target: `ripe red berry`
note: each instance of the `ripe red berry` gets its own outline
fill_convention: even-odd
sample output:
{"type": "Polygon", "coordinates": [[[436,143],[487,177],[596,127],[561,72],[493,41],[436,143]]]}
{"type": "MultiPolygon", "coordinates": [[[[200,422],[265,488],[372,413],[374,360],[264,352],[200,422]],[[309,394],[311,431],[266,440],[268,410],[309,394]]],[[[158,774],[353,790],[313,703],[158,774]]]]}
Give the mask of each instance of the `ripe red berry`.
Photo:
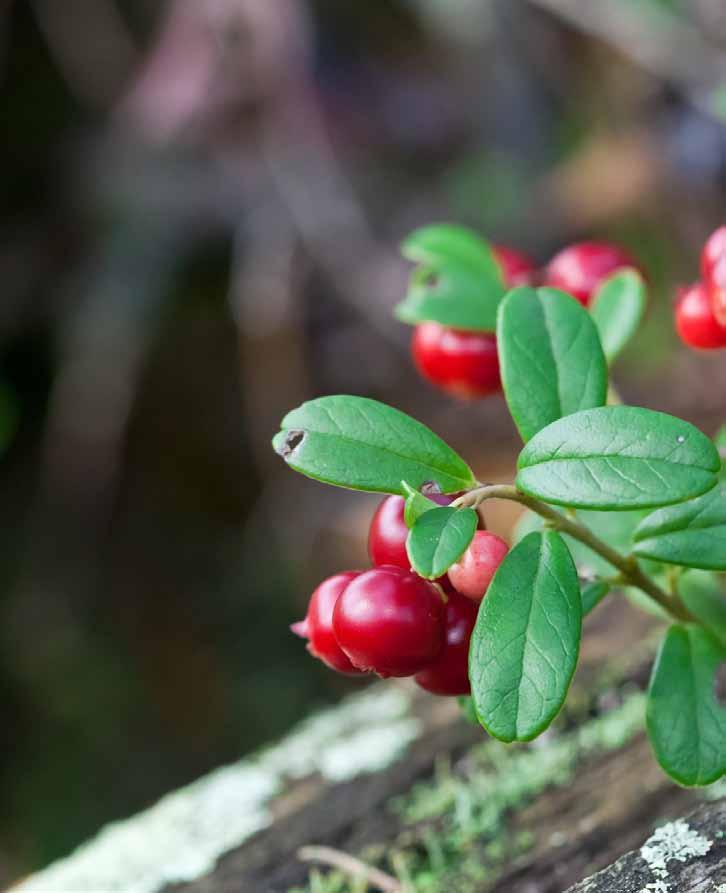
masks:
{"type": "Polygon", "coordinates": [[[328,666],[338,672],[357,675],[362,672],[353,665],[337,643],[333,631],[333,610],[340,595],[350,583],[360,575],[362,571],[347,571],[333,576],[322,582],[312,594],[305,619],[291,626],[292,631],[302,637],[308,639],[308,651],[328,666]]]}
{"type": "Polygon", "coordinates": [[[470,693],[470,686],[468,674],[468,658],[470,638],[476,621],[478,610],[476,603],[453,591],[448,597],[444,618],[445,636],[444,646],[435,661],[415,676],[416,683],[428,691],[440,695],[464,695],[470,693]]]}
{"type": "Polygon", "coordinates": [[[495,335],[490,333],[461,331],[445,327],[435,322],[424,322],[415,327],[412,342],[412,351],[415,364],[422,375],[433,384],[453,396],[466,399],[483,398],[501,390],[498,356],[495,335]]]}
{"type": "Polygon", "coordinates": [[[701,257],[701,264],[703,280],[708,292],[716,321],[722,326],[726,326],[726,226],[722,226],[713,233],[706,242],[701,257]]]}
{"type": "Polygon", "coordinates": [[[552,258],[545,270],[544,284],[564,291],[572,295],[584,305],[588,306],[596,290],[602,281],[617,270],[626,267],[634,267],[638,266],[631,256],[618,246],[602,242],[584,242],[568,246],[552,258]]]}
{"type": "Polygon", "coordinates": [[[337,642],[355,666],[362,670],[371,670],[384,677],[413,675],[421,670],[438,656],[443,645],[444,635],[444,601],[437,588],[414,573],[395,566],[383,566],[363,573],[348,585],[338,599],[333,614],[333,629],[337,642]]]}
{"type": "Polygon", "coordinates": [[[533,259],[518,251],[502,245],[492,245],[493,253],[501,268],[505,284],[511,287],[528,285],[533,282],[537,269],[533,259]]]}
{"type": "Polygon", "coordinates": [[[702,283],[697,283],[680,291],[676,304],[675,315],[676,329],[680,337],[685,344],[692,348],[706,350],[726,347],[726,327],[720,326],[715,317],[707,289],[702,283]]]}
{"type": "Polygon", "coordinates": [[[472,541],[460,559],[449,568],[448,575],[452,584],[457,591],[468,598],[478,601],[483,598],[495,573],[508,551],[508,544],[499,537],[487,531],[477,531],[472,541]]]}
{"type": "MultiPolygon", "coordinates": [[[[400,496],[393,495],[384,498],[375,513],[370,525],[368,537],[368,553],[373,566],[394,565],[409,571],[411,565],[406,550],[406,542],[409,531],[404,519],[405,499],[400,496]]],[[[427,497],[441,506],[449,505],[458,494],[449,495],[428,493],[427,497]]]]}

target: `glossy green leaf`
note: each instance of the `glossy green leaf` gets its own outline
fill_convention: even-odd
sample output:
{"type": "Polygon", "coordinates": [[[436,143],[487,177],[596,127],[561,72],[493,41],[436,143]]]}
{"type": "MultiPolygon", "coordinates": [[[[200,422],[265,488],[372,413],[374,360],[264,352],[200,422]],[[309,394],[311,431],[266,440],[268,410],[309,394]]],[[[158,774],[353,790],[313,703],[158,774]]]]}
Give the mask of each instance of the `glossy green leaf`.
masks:
{"type": "Polygon", "coordinates": [[[722,425],[714,438],[714,443],[720,455],[722,462],[722,469],[721,474],[722,478],[726,478],[726,425],[722,425]]]}
{"type": "Polygon", "coordinates": [[[411,487],[406,481],[402,481],[401,485],[406,496],[406,500],[404,508],[404,520],[408,529],[412,528],[416,520],[424,513],[437,507],[437,503],[424,496],[421,492],[411,487]]]}
{"type": "Polygon", "coordinates": [[[634,534],[634,551],[637,555],[668,563],[709,570],[726,571],[726,483],[722,483],[703,495],[682,504],[661,509],[647,516],[640,524],[634,534]]]}
{"type": "Polygon", "coordinates": [[[607,395],[607,366],[594,323],[586,309],[571,296],[553,289],[517,288],[509,293],[500,305],[497,329],[497,338],[503,387],[510,412],[525,443],[540,430],[556,420],[581,410],[604,405],[607,395]]]}
{"type": "Polygon", "coordinates": [[[402,245],[402,252],[406,258],[419,264],[412,274],[406,298],[394,310],[398,318],[409,324],[431,321],[464,330],[495,331],[497,308],[506,290],[501,271],[488,243],[474,232],[463,227],[443,224],[424,227],[414,232],[402,245]]]}
{"type": "Polygon", "coordinates": [[[477,513],[471,508],[458,509],[447,506],[435,508],[420,515],[409,532],[406,545],[407,552],[413,568],[419,575],[427,579],[433,580],[443,575],[451,565],[459,559],[470,543],[476,530],[478,521],[477,513]]]}
{"type": "Polygon", "coordinates": [[[273,447],[294,470],[329,484],[353,489],[406,495],[401,482],[405,480],[416,489],[426,482],[435,482],[443,493],[448,493],[471,488],[475,482],[471,471],[464,461],[442,440],[424,425],[403,413],[374,400],[353,396],[329,396],[310,401],[287,414],[282,422],[282,429],[273,440],[273,447]]]}
{"type": "Polygon", "coordinates": [[[507,742],[532,740],[550,724],[563,704],[576,666],[580,642],[582,611],[580,590],[575,566],[562,538],[554,531],[530,534],[509,552],[497,571],[480,608],[470,647],[469,670],[473,698],[479,720],[493,736],[507,742]]]}
{"type": "Polygon", "coordinates": [[[726,643],[726,576],[700,570],[690,570],[682,575],[678,583],[678,591],[683,602],[688,610],[716,637],[726,643]]]}
{"type": "Polygon", "coordinates": [[[714,637],[726,644],[726,575],[695,569],[689,569],[679,578],[677,586],[679,595],[682,602],[699,623],[705,627],[714,637]]]}
{"type": "Polygon", "coordinates": [[[647,706],[647,727],[652,746],[658,761],[666,772],[679,783],[690,786],[711,784],[726,773],[726,706],[716,698],[717,674],[726,664],[726,647],[700,627],[675,625],[668,630],[655,663],[649,687],[647,706]]]}
{"type": "Polygon", "coordinates": [[[590,308],[590,312],[597,328],[606,358],[610,364],[624,348],[638,329],[643,316],[646,303],[646,287],[643,278],[636,270],[628,269],[619,271],[607,279],[598,289],[590,308]]]}
{"type": "Polygon", "coordinates": [[[583,616],[589,614],[607,595],[610,590],[609,584],[599,581],[594,581],[587,584],[583,587],[581,595],[583,616]]]}
{"type": "Polygon", "coordinates": [[[714,443],[691,424],[671,416],[642,408],[625,406],[608,406],[583,411],[556,421],[540,432],[525,446],[519,456],[516,483],[523,492],[555,504],[574,507],[615,510],[626,510],[667,505],[700,495],[716,485],[720,462],[714,443]]]}

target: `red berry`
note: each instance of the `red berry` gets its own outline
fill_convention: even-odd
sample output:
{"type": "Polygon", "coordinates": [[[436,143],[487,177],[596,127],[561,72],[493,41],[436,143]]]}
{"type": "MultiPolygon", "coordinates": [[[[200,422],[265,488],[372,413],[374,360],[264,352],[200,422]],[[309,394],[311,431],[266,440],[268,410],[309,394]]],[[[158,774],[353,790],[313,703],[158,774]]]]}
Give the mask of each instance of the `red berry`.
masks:
{"type": "Polygon", "coordinates": [[[362,670],[371,670],[382,676],[408,676],[417,673],[436,658],[441,650],[444,638],[444,601],[437,588],[414,573],[395,566],[383,566],[363,573],[348,585],[338,599],[333,614],[333,629],[338,643],[354,665],[362,670]]]}
{"type": "Polygon", "coordinates": [[[545,271],[545,285],[562,290],[572,295],[584,305],[588,306],[597,288],[602,281],[617,270],[626,267],[638,267],[632,257],[620,247],[608,243],[592,242],[585,242],[571,245],[559,252],[548,264],[545,271]]]}
{"type": "Polygon", "coordinates": [[[726,226],[722,226],[713,233],[706,242],[701,257],[701,264],[703,280],[709,294],[714,315],[718,323],[722,326],[726,326],[726,226]]]}
{"type": "Polygon", "coordinates": [[[333,611],[338,598],[348,585],[362,573],[361,571],[348,571],[330,577],[320,584],[312,594],[305,619],[291,626],[292,631],[298,635],[309,640],[307,647],[309,652],[330,667],[338,672],[350,674],[361,674],[360,670],[353,665],[337,643],[333,631],[333,611]]]}
{"type": "Polygon", "coordinates": [[[495,335],[490,333],[461,331],[445,327],[435,322],[424,322],[415,327],[412,342],[412,349],[414,361],[421,374],[433,384],[455,397],[470,399],[485,397],[501,390],[497,348],[495,335]]]}
{"type": "Polygon", "coordinates": [[[453,591],[449,596],[445,609],[445,641],[441,652],[435,661],[415,676],[415,681],[423,688],[432,693],[442,695],[466,695],[471,690],[468,675],[468,658],[470,637],[476,621],[478,610],[476,603],[453,591]]]}
{"type": "MultiPolygon", "coordinates": [[[[411,565],[406,550],[406,542],[409,531],[404,519],[405,498],[394,495],[383,499],[375,513],[370,525],[368,539],[368,553],[373,566],[394,565],[409,571],[411,565]]],[[[449,495],[433,493],[426,493],[427,497],[441,506],[449,505],[458,494],[449,495]]]]}
{"type": "Polygon", "coordinates": [[[689,287],[680,290],[676,305],[675,316],[676,329],[683,342],[690,347],[706,350],[726,347],[726,328],[719,325],[715,317],[706,287],[701,283],[697,283],[689,287]]]}
{"type": "Polygon", "coordinates": [[[533,259],[518,251],[502,245],[492,245],[493,253],[500,266],[504,280],[506,285],[511,287],[527,285],[531,284],[534,279],[537,269],[533,259]]]}
{"type": "Polygon", "coordinates": [[[495,573],[508,551],[508,544],[499,537],[487,531],[477,531],[472,541],[460,559],[449,568],[448,575],[452,584],[457,591],[468,598],[479,601],[483,598],[495,573]]]}

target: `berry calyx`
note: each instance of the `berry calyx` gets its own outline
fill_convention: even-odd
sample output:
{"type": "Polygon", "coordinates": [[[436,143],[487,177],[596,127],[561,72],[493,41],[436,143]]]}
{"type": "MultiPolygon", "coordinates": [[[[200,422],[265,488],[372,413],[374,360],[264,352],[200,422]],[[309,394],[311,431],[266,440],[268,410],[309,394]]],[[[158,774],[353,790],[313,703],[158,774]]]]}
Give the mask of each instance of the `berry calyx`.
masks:
{"type": "Polygon", "coordinates": [[[564,291],[573,296],[585,306],[589,305],[599,285],[609,276],[624,267],[639,267],[630,255],[618,246],[603,242],[583,242],[568,246],[553,257],[545,269],[544,284],[564,291]]]}
{"type": "Polygon", "coordinates": [[[412,340],[412,351],[415,364],[421,374],[431,383],[453,396],[464,399],[483,398],[501,390],[498,355],[495,335],[491,333],[464,331],[447,328],[435,322],[424,322],[416,326],[412,340]]]}
{"type": "Polygon", "coordinates": [[[726,226],[722,226],[711,235],[705,244],[701,257],[701,265],[703,280],[709,294],[711,305],[716,321],[722,326],[726,326],[726,226]]]}
{"type": "Polygon", "coordinates": [[[331,668],[342,673],[356,675],[361,674],[361,670],[355,667],[337,643],[333,630],[333,611],[338,598],[348,585],[362,573],[361,571],[346,571],[333,576],[322,582],[312,594],[305,619],[297,623],[291,625],[291,630],[296,634],[308,640],[307,648],[310,653],[331,668]]]}
{"type": "Polygon", "coordinates": [[[456,591],[470,599],[479,601],[483,598],[496,571],[509,550],[507,543],[502,539],[489,531],[477,531],[472,541],[460,559],[449,568],[448,577],[456,591]]]}
{"type": "MultiPolygon", "coordinates": [[[[373,566],[394,565],[409,571],[411,565],[406,549],[406,542],[409,531],[404,518],[405,500],[402,496],[393,495],[384,498],[375,513],[370,525],[368,537],[368,553],[373,566]]],[[[449,505],[455,498],[457,494],[449,495],[434,493],[426,493],[427,497],[441,506],[449,505]]]]}
{"type": "Polygon", "coordinates": [[[478,608],[474,602],[456,592],[449,594],[445,610],[444,629],[444,645],[438,657],[427,667],[415,675],[415,682],[424,689],[437,695],[467,695],[470,691],[470,684],[468,674],[468,659],[470,638],[477,618],[478,608]]]}
{"type": "Polygon", "coordinates": [[[719,325],[714,313],[709,293],[703,283],[697,283],[686,288],[680,290],[675,309],[675,321],[676,329],[681,339],[687,346],[702,350],[710,350],[726,347],[726,327],[719,325]]]}
{"type": "Polygon", "coordinates": [[[500,266],[505,284],[510,287],[522,286],[531,284],[535,278],[537,267],[533,260],[525,254],[509,247],[499,244],[491,246],[494,256],[500,266]]]}
{"type": "Polygon", "coordinates": [[[348,585],[337,600],[333,614],[333,629],[337,642],[355,667],[361,670],[370,670],[383,677],[393,676],[400,677],[413,675],[423,669],[437,657],[442,648],[444,640],[444,601],[437,588],[414,573],[395,566],[384,566],[362,573],[348,585]]]}

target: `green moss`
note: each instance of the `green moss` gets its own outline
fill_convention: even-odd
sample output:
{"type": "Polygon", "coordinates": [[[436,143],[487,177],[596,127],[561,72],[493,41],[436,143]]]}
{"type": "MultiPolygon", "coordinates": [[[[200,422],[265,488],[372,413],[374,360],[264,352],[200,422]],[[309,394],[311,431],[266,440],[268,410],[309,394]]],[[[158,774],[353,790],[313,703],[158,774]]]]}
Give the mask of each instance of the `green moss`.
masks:
{"type": "MultiPolygon", "coordinates": [[[[511,834],[506,827],[506,815],[530,802],[547,788],[568,783],[582,760],[621,747],[643,727],[644,695],[637,690],[626,694],[620,705],[607,714],[561,734],[550,733],[535,745],[505,745],[489,739],[474,747],[455,769],[447,758],[440,760],[431,779],[416,785],[404,796],[391,803],[405,827],[399,839],[386,855],[382,867],[398,877],[413,893],[435,893],[454,889],[459,893],[484,889],[495,881],[503,865],[509,864],[532,847],[535,837],[530,833],[511,834]]],[[[325,893],[353,893],[354,886],[341,887],[319,888],[325,893]]],[[[318,893],[310,884],[303,893],[318,893]]]]}

